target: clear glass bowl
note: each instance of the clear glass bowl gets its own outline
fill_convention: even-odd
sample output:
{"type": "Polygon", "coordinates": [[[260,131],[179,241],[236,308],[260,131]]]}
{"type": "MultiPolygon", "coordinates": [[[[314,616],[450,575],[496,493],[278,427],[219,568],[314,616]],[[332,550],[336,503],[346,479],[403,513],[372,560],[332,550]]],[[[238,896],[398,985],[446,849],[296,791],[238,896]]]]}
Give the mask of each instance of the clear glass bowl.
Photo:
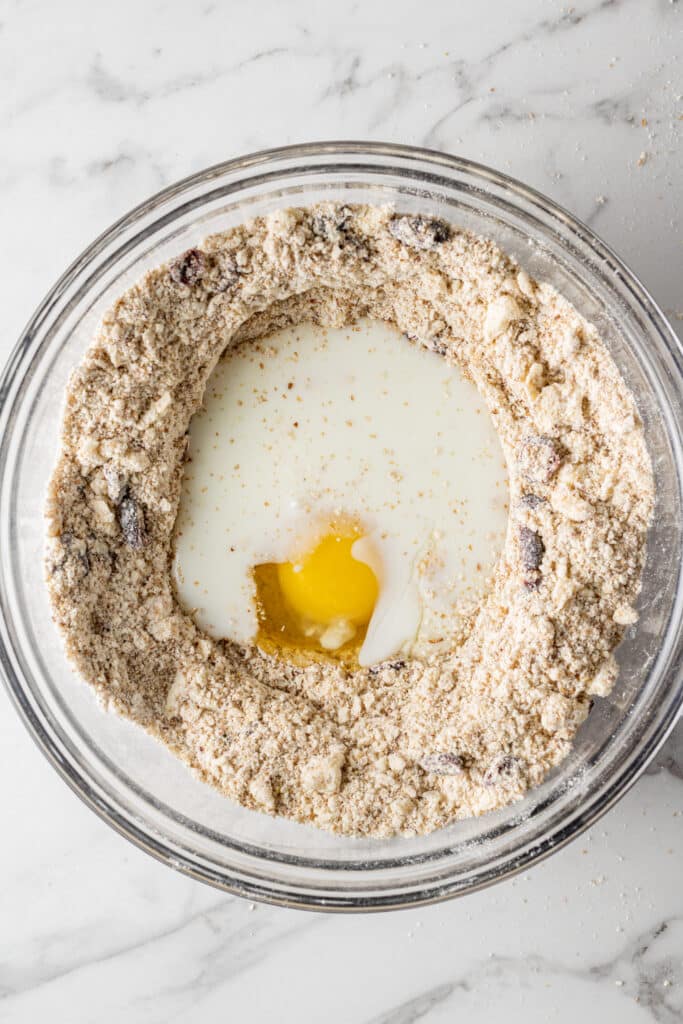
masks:
{"type": "Polygon", "coordinates": [[[37,310],[12,355],[0,385],[0,657],[9,692],[38,745],[77,794],[118,831],[162,861],[194,877],[247,897],[294,906],[340,909],[390,908],[434,901],[473,890],[517,872],[562,846],[614,803],[642,771],[675,723],[682,701],[681,483],[682,357],[680,345],[651,297],[618,257],[586,227],[542,195],[505,176],[462,159],[404,147],[365,143],[324,143],[260,153],[213,167],[161,192],[112,226],[69,268],[37,310]],[[100,709],[91,690],[71,670],[51,618],[43,577],[44,493],[56,455],[65,383],[89,344],[101,313],[143,272],[202,240],[203,236],[280,207],[326,199],[395,204],[398,209],[440,216],[488,237],[516,257],[534,275],[554,284],[599,330],[636,397],[643,418],[657,482],[657,509],[651,532],[639,619],[618,650],[622,673],[611,698],[597,701],[568,759],[520,803],[484,817],[458,823],[426,837],[355,841],[245,810],[194,779],[179,761],[135,726],[100,709]]]}

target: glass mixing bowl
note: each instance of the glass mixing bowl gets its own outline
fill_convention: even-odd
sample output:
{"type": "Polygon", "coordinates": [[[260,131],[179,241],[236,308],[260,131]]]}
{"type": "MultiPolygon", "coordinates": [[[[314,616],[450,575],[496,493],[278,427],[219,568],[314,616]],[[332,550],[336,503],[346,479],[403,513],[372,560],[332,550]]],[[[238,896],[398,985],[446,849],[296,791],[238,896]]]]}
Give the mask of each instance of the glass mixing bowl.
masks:
{"type": "Polygon", "coordinates": [[[322,143],[263,152],[215,166],[161,192],[112,226],[69,268],[37,310],[12,355],[0,385],[0,657],[9,692],[37,744],[80,797],[118,831],[168,865],[221,888],[253,898],[292,906],[344,909],[390,908],[429,902],[472,891],[521,870],[565,844],[613,804],[642,771],[675,723],[682,700],[681,482],[682,358],[679,342],[645,289],[613,252],[586,227],[542,195],[501,174],[459,158],[399,146],[363,143],[322,143]],[[342,838],[243,809],[196,780],[180,762],[138,728],[99,707],[92,692],[71,670],[52,620],[43,578],[44,490],[56,456],[65,383],[87,348],[102,312],[146,270],[201,241],[202,237],[276,208],[325,200],[395,204],[398,209],[443,217],[494,240],[536,276],[553,284],[597,327],[638,400],[656,476],[657,506],[650,537],[638,625],[630,629],[618,652],[622,674],[610,698],[596,701],[568,759],[520,803],[478,819],[463,821],[426,837],[367,840],[342,838]]]}

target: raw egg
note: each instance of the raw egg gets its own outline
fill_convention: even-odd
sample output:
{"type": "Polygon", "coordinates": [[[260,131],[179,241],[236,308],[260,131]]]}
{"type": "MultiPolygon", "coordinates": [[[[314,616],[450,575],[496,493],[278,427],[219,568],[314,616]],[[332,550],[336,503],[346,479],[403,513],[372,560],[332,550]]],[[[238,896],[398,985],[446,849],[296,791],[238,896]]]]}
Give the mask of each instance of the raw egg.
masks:
{"type": "Polygon", "coordinates": [[[278,565],[278,579],[284,599],[302,619],[328,626],[340,620],[358,626],[368,625],[377,600],[378,584],[372,569],[353,555],[353,548],[358,535],[333,532],[323,537],[312,550],[293,562],[286,562],[278,565]]]}

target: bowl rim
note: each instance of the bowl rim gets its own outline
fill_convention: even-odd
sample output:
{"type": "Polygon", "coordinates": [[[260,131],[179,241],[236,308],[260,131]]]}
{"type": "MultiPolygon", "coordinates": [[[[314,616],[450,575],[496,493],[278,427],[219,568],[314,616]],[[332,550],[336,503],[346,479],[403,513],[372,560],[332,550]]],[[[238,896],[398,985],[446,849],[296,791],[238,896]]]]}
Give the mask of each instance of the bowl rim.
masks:
{"type": "MultiPolygon", "coordinates": [[[[292,890],[263,887],[253,881],[212,870],[205,863],[199,864],[156,834],[154,838],[100,797],[87,776],[61,754],[58,743],[42,723],[12,665],[6,643],[5,613],[0,615],[0,672],[11,700],[34,742],[76,795],[115,831],[161,862],[193,878],[239,896],[292,908],[334,911],[368,911],[425,905],[474,892],[522,872],[579,836],[613,806],[638,779],[673,729],[683,707],[683,687],[656,730],[646,756],[633,760],[614,777],[589,812],[574,816],[567,824],[556,826],[543,840],[525,849],[513,862],[481,874],[479,880],[460,890],[441,883],[426,891],[412,889],[387,896],[364,896],[344,891],[338,899],[292,890]]],[[[589,226],[541,192],[504,173],[465,158],[430,149],[399,144],[357,140],[331,140],[283,146],[256,151],[217,163],[187,176],[153,194],[110,225],[73,260],[39,304],[10,353],[0,376],[0,474],[4,468],[6,429],[10,423],[16,397],[13,390],[22,361],[29,351],[44,318],[69,285],[102,251],[123,232],[162,205],[214,179],[238,172],[247,172],[282,160],[357,156],[419,161],[450,172],[469,174],[543,210],[619,273],[638,305],[665,338],[679,374],[683,379],[683,345],[663,312],[638,277],[589,226]]],[[[680,681],[682,666],[675,666],[680,681]]]]}

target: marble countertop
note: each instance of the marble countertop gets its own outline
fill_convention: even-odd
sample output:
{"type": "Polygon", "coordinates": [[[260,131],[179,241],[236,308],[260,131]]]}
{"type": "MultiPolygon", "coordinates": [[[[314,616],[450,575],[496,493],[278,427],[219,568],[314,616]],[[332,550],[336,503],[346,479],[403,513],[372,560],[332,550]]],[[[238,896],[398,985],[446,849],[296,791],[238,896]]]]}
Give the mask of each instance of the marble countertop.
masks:
{"type": "MultiPolygon", "coordinates": [[[[317,0],[89,3],[85,0],[0,0],[0,221],[7,248],[0,277],[1,363],[34,307],[67,263],[113,220],[160,187],[207,165],[255,149],[311,139],[368,138],[438,147],[492,165],[539,188],[589,222],[638,273],[679,329],[682,325],[680,228],[681,178],[681,5],[667,0],[511,0],[321,3],[317,0]]],[[[110,830],[77,800],[42,758],[0,692],[0,875],[0,1018],[4,1023],[189,1022],[206,1019],[381,1024],[603,1020],[671,1023],[683,1019],[683,724],[631,792],[588,833],[531,872],[485,892],[438,907],[382,915],[337,917],[258,906],[210,890],[159,865],[110,830]]]]}

